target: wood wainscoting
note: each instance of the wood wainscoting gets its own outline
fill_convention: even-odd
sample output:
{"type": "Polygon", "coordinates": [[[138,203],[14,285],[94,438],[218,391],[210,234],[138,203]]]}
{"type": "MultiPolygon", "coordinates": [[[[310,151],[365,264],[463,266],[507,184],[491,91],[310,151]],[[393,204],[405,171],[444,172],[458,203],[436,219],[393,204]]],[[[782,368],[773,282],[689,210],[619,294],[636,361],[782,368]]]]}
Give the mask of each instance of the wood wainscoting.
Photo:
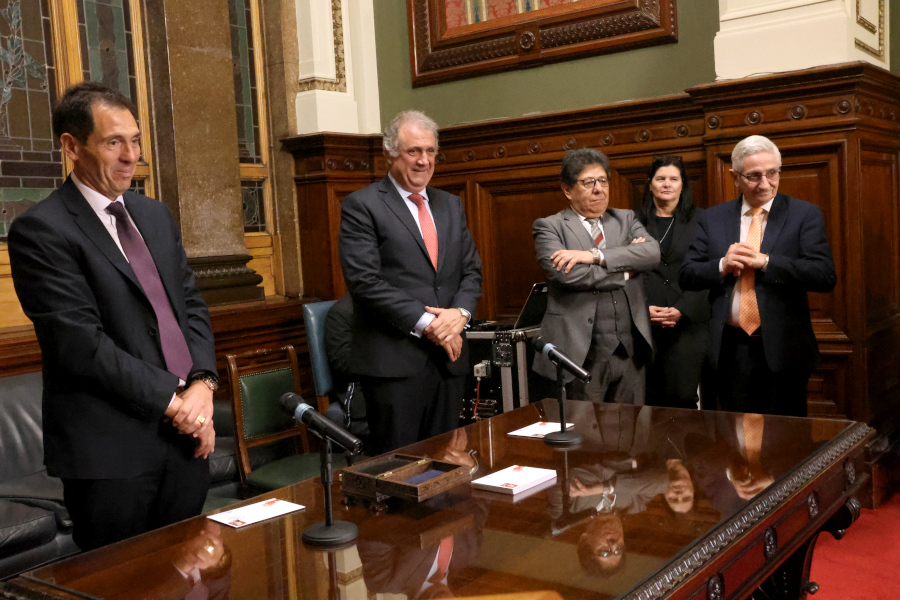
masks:
{"type": "MultiPolygon", "coordinates": [[[[784,156],[780,191],[815,203],[822,209],[837,269],[838,285],[831,294],[810,294],[812,319],[824,360],[810,382],[809,411],[811,416],[841,416],[875,424],[886,441],[900,421],[900,77],[862,62],[698,86],[673,96],[612,104],[571,111],[462,125],[442,129],[433,185],[460,195],[483,263],[484,294],[476,316],[493,319],[516,315],[533,283],[544,278],[535,258],[531,229],[534,219],[560,211],[567,203],[559,188],[560,160],[568,149],[594,146],[611,156],[610,207],[637,208],[651,159],[658,154],[682,155],[690,172],[697,205],[707,207],[737,196],[729,172],[731,151],[738,140],[755,133],[771,137],[784,156]]],[[[304,282],[319,298],[336,298],[346,292],[336,257],[341,198],[381,177],[385,171],[378,135],[312,134],[283,141],[294,156],[303,245],[304,282]]]]}

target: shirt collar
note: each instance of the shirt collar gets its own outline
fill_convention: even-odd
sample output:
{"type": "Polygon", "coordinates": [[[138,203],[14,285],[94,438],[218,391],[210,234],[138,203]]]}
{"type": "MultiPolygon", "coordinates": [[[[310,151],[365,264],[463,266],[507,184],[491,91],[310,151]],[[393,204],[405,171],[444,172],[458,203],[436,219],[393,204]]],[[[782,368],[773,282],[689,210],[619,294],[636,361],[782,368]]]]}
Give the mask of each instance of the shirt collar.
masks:
{"type": "MultiPolygon", "coordinates": [[[[741,216],[746,216],[752,208],[743,196],[742,197],[741,216]]],[[[770,211],[775,198],[774,197],[761,206],[763,213],[767,215],[770,211]]]]}
{"type": "MultiPolygon", "coordinates": [[[[85,198],[96,213],[104,213],[111,202],[107,197],[86,185],[72,171],[71,176],[73,182],[85,198]]],[[[120,194],[114,201],[120,202],[124,205],[123,197],[120,194]]]]}
{"type": "MultiPolygon", "coordinates": [[[[402,187],[393,177],[389,172],[388,176],[391,182],[404,200],[408,200],[409,196],[413,194],[413,192],[411,192],[402,187]]],[[[428,202],[427,188],[418,193],[428,202]]]]}

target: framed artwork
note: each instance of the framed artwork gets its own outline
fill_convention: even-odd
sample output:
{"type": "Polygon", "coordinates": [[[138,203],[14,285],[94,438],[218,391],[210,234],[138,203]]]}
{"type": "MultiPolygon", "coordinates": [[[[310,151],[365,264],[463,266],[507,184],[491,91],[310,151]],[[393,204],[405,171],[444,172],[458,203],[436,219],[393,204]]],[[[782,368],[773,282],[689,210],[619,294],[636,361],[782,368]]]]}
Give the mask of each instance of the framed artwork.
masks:
{"type": "Polygon", "coordinates": [[[412,83],[414,87],[497,72],[530,67],[553,62],[677,41],[676,0],[407,0],[408,6],[412,83]]]}

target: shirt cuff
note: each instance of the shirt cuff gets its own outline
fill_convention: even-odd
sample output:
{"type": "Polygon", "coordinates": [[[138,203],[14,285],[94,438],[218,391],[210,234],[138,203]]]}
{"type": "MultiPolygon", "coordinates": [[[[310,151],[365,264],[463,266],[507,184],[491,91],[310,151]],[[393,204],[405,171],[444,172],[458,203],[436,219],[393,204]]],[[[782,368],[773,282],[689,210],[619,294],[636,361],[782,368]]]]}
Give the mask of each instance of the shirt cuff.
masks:
{"type": "Polygon", "coordinates": [[[427,327],[434,319],[436,315],[425,311],[416,324],[414,328],[410,333],[415,337],[421,338],[424,331],[427,327]]]}
{"type": "MultiPolygon", "coordinates": [[[[173,394],[168,405],[167,406],[167,410],[171,405],[172,403],[175,399],[177,395],[177,391],[173,393],[173,394]]],[[[179,378],[178,386],[179,388],[184,386],[186,382],[183,380],[179,378]]]]}
{"type": "Polygon", "coordinates": [[[718,264],[718,270],[721,277],[725,276],[723,264],[724,264],[724,258],[725,257],[721,258],[718,264]]]}

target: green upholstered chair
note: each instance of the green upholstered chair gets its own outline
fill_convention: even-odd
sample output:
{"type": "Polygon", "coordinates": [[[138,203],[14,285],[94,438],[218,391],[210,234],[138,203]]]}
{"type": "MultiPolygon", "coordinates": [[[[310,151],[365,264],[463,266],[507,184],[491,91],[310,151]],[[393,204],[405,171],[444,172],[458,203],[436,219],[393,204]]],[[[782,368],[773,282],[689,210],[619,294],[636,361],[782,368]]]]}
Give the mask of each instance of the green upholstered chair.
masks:
{"type": "MultiPolygon", "coordinates": [[[[306,428],[282,410],[278,399],[286,392],[299,393],[299,374],[296,353],[292,346],[288,345],[277,349],[264,349],[226,357],[234,407],[236,457],[242,482],[253,491],[267,491],[277,489],[320,475],[319,452],[310,452],[306,428]]],[[[334,454],[334,467],[346,466],[346,462],[340,454],[334,454]]]]}

